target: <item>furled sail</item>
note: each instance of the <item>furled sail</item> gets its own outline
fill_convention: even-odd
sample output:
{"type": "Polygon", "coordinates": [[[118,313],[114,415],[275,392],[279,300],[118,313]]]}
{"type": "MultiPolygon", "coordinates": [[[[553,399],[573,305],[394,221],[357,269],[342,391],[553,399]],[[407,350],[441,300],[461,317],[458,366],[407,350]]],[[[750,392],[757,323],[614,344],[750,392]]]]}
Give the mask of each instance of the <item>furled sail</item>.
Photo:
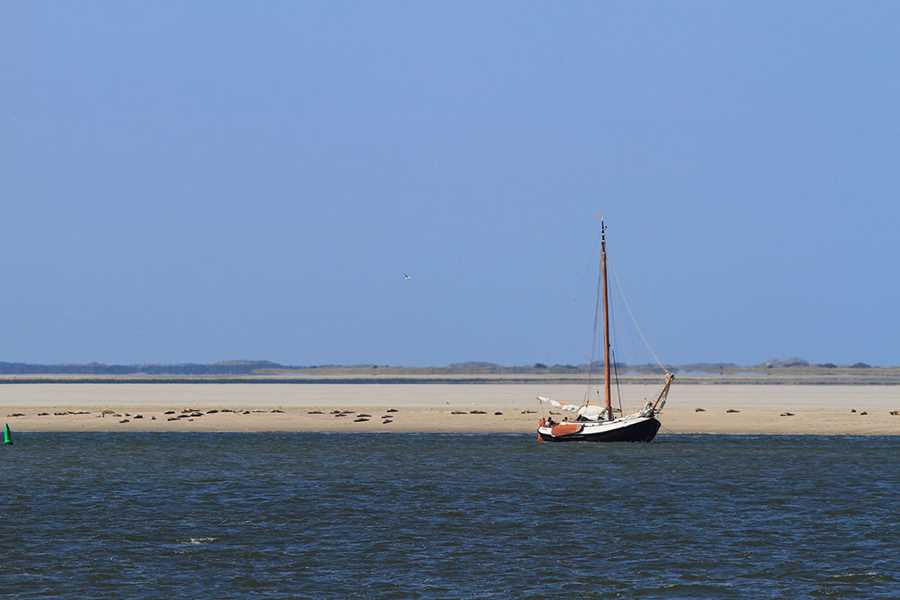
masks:
{"type": "Polygon", "coordinates": [[[577,413],[579,417],[590,420],[601,420],[604,410],[602,407],[594,405],[589,405],[580,407],[577,413]]]}

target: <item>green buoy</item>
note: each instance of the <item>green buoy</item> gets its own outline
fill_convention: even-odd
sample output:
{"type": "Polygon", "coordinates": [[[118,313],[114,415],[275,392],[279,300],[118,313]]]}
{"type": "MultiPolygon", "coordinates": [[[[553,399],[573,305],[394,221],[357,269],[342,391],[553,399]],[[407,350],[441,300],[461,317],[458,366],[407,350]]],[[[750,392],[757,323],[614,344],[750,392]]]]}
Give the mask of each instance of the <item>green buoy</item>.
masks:
{"type": "Polygon", "coordinates": [[[11,445],[13,444],[11,431],[8,424],[5,424],[3,431],[3,445],[11,445]]]}

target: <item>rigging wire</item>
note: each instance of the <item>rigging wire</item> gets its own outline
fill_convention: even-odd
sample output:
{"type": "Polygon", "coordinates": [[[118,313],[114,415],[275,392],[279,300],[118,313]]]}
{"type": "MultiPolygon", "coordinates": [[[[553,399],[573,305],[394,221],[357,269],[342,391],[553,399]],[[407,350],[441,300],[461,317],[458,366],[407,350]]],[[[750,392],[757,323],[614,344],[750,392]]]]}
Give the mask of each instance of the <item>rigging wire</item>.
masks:
{"type": "MultiPolygon", "coordinates": [[[[618,332],[615,312],[613,303],[609,302],[608,310],[611,318],[612,323],[610,345],[611,359],[612,363],[611,365],[614,372],[617,398],[619,407],[620,414],[624,414],[622,407],[622,397],[618,367],[618,361],[616,357],[614,340],[619,341],[618,332]]],[[[607,264],[609,267],[610,261],[607,257],[607,264]]]]}
{"type": "Polygon", "coordinates": [[[652,348],[643,333],[636,319],[625,294],[617,273],[615,269],[609,266],[617,285],[616,286],[622,299],[628,313],[644,345],[653,357],[657,364],[664,372],[668,372],[669,370],[662,362],[652,348]]]}
{"type": "Polygon", "coordinates": [[[615,373],[616,387],[617,398],[618,402],[618,409],[620,413],[624,415],[622,404],[622,397],[621,388],[619,380],[619,376],[617,364],[617,360],[615,357],[615,351],[611,349],[612,355],[612,363],[613,369],[615,373]]]}
{"type": "MultiPolygon", "coordinates": [[[[584,405],[587,406],[590,402],[593,374],[598,342],[599,313],[600,305],[600,297],[602,281],[602,269],[598,264],[598,271],[593,320],[592,346],[590,358],[588,366],[588,373],[587,386],[584,397],[584,405]]],[[[600,259],[602,263],[602,252],[600,259]]]]}

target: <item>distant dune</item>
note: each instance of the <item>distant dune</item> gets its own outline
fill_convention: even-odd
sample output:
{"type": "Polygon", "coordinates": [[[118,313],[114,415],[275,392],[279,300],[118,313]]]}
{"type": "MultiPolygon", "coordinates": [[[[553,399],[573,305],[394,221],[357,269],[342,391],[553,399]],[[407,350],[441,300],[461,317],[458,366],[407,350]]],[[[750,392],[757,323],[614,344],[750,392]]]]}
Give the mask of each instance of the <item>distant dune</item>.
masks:
{"type": "MultiPolygon", "coordinates": [[[[207,364],[193,363],[164,365],[78,364],[39,364],[0,362],[0,383],[254,383],[526,383],[540,381],[559,383],[583,383],[602,372],[602,365],[542,364],[507,366],[484,362],[469,362],[433,367],[409,367],[385,365],[333,365],[291,366],[269,361],[227,361],[207,364]]],[[[741,366],[730,363],[698,363],[669,366],[680,383],[715,384],[737,384],[900,385],[900,367],[874,367],[862,362],[842,366],[832,363],[811,364],[801,359],[772,359],[757,366],[741,366]]],[[[639,383],[660,378],[662,371],[657,365],[619,363],[615,366],[622,382],[639,383]]]]}

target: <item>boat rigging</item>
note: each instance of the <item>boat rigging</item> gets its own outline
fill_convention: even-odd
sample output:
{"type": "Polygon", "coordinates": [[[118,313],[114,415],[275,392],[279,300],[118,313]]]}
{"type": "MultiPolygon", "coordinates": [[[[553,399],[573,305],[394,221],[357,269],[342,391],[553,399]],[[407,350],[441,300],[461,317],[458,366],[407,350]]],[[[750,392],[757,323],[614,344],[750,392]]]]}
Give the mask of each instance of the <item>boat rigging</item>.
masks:
{"type": "MultiPolygon", "coordinates": [[[[601,442],[624,441],[652,441],[661,425],[659,418],[667,399],[674,376],[658,359],[655,353],[651,352],[664,373],[664,384],[655,401],[648,401],[641,411],[632,414],[616,417],[613,410],[611,384],[611,354],[612,350],[609,323],[608,263],[605,220],[601,220],[601,244],[599,273],[594,315],[594,328],[588,386],[584,404],[580,407],[570,404],[563,404],[542,396],[537,396],[543,407],[547,404],[576,414],[575,420],[571,422],[566,419],[560,423],[554,422],[551,416],[541,418],[537,431],[538,441],[592,441],[601,442]],[[602,295],[604,398],[603,408],[591,405],[591,380],[596,350],[599,309],[602,295]]],[[[626,300],[626,307],[644,344],[646,340],[626,300]]]]}

